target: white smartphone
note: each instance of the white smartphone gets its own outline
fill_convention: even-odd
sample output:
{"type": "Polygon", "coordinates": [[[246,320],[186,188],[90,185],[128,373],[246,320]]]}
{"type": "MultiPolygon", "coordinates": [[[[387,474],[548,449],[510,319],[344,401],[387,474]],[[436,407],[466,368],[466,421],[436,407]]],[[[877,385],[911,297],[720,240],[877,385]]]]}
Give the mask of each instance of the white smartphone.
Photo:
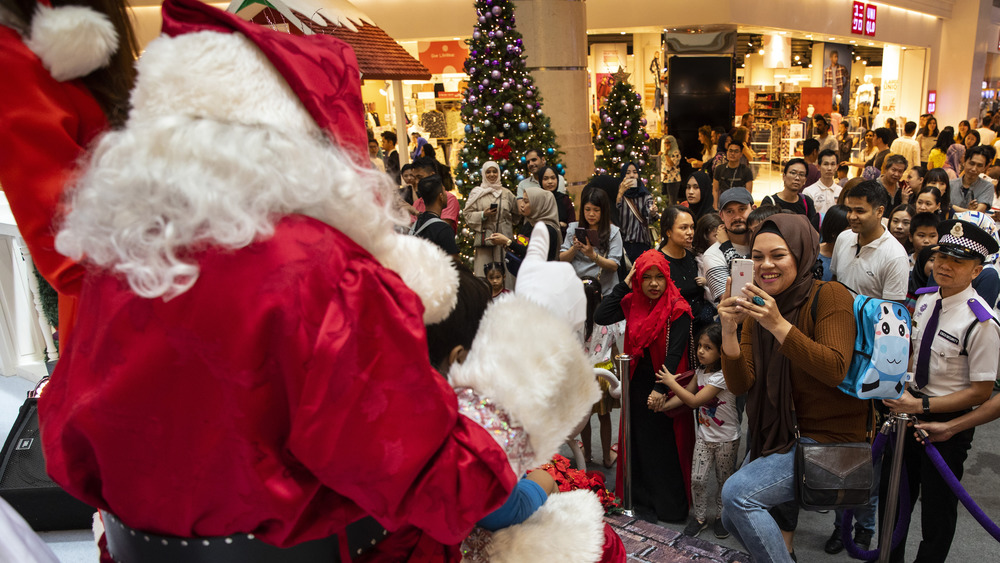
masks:
{"type": "Polygon", "coordinates": [[[735,259],[732,261],[731,272],[732,282],[731,286],[733,295],[740,295],[743,287],[747,284],[753,284],[753,261],[749,259],[735,259]]]}

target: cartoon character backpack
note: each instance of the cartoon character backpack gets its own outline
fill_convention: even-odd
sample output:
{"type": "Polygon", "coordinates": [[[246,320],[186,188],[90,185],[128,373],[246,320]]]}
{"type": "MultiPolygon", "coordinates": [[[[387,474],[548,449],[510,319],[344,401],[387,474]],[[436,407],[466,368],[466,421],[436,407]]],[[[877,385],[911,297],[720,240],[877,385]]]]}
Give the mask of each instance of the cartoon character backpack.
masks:
{"type": "MultiPolygon", "coordinates": [[[[911,317],[906,308],[895,302],[856,294],[853,308],[857,332],[852,358],[846,377],[838,388],[848,395],[862,399],[899,399],[904,391],[910,348],[911,317]]],[[[812,305],[812,313],[815,320],[818,300],[814,298],[812,305]]]]}

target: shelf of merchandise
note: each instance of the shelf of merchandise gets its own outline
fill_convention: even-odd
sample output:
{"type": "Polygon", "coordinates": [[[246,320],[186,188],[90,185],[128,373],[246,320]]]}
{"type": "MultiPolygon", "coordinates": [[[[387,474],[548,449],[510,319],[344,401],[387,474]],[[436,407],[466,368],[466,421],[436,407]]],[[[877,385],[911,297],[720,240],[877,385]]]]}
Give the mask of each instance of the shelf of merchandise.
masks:
{"type": "Polygon", "coordinates": [[[760,92],[753,94],[753,99],[751,105],[752,112],[755,122],[762,124],[773,125],[774,121],[780,117],[780,103],[779,94],[774,92],[760,92]]]}

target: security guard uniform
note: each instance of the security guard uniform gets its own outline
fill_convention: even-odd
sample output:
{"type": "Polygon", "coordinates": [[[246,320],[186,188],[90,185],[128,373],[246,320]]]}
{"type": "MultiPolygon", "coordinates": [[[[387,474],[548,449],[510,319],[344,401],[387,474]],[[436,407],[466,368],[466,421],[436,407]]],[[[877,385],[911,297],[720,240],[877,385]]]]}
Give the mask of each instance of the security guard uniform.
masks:
{"type": "MultiPolygon", "coordinates": [[[[989,304],[982,300],[971,285],[957,294],[942,298],[938,286],[918,289],[911,334],[911,352],[909,392],[923,400],[924,413],[916,416],[921,421],[946,421],[968,413],[971,409],[947,413],[929,412],[929,400],[934,397],[942,397],[968,388],[972,382],[995,381],[1000,357],[1000,325],[989,304]]],[[[926,455],[924,447],[908,431],[904,451],[904,471],[907,475],[911,510],[920,493],[922,508],[922,539],[915,562],[945,562],[957,522],[957,499],[926,455]]],[[[939,225],[939,242],[934,251],[965,259],[982,259],[998,250],[998,242],[975,224],[951,219],[939,225]]],[[[964,463],[975,431],[970,428],[943,442],[935,442],[936,448],[958,479],[962,479],[964,463]]],[[[892,553],[890,561],[903,563],[906,536],[892,553]]],[[[883,467],[880,496],[886,494],[891,468],[887,462],[883,467]]]]}

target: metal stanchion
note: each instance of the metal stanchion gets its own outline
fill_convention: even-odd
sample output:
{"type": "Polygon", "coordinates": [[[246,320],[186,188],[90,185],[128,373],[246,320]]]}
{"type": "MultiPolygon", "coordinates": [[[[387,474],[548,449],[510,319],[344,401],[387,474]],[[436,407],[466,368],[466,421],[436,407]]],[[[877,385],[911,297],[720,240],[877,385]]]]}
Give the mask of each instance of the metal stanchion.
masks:
{"type": "Polygon", "coordinates": [[[887,495],[884,501],[884,515],[879,537],[879,563],[888,563],[890,558],[892,546],[892,538],[896,523],[896,516],[903,459],[903,452],[907,423],[912,419],[908,414],[893,414],[883,427],[882,431],[886,432],[889,427],[893,428],[896,434],[895,439],[893,457],[887,495]]]}
{"type": "Polygon", "coordinates": [[[635,515],[632,503],[631,476],[631,462],[632,452],[630,430],[630,369],[631,355],[620,354],[615,357],[615,361],[621,385],[621,407],[622,411],[621,426],[622,443],[620,447],[624,456],[620,455],[618,462],[622,464],[623,476],[623,489],[620,493],[622,498],[624,515],[630,517],[635,515]]]}

